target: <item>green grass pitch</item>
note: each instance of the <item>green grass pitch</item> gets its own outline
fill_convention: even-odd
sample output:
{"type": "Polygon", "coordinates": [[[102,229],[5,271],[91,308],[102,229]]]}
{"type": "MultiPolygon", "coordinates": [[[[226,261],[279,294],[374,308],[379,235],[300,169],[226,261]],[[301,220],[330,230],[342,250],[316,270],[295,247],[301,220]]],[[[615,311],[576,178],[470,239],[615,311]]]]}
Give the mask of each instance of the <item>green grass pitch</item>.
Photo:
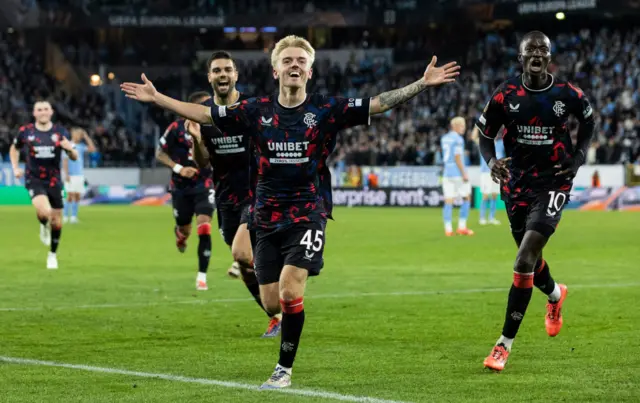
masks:
{"type": "Polygon", "coordinates": [[[60,270],[45,270],[47,248],[39,243],[37,218],[30,207],[3,207],[0,246],[0,402],[329,402],[333,401],[466,402],[640,402],[640,215],[636,213],[567,211],[544,253],[555,279],[570,287],[564,311],[565,326],[557,338],[549,338],[544,331],[544,296],[535,291],[505,372],[497,374],[482,369],[482,362],[500,333],[516,250],[503,213],[500,227],[478,227],[476,211],[468,222],[476,236],[444,238],[439,209],[339,208],[328,226],[324,272],[309,282],[305,303],[307,319],[292,379],[294,393],[261,392],[244,388],[243,384],[259,386],[269,376],[278,358],[278,340],[259,339],[268,324],[240,281],[225,278],[231,258],[220,237],[215,234],[208,292],[195,292],[197,236],[192,237],[186,255],[178,254],[173,243],[171,209],[163,207],[95,206],[80,209],[82,224],[64,226],[59,254],[60,270]],[[99,373],[82,367],[65,368],[42,365],[43,361],[99,367],[99,373]],[[108,369],[170,375],[162,380],[125,372],[107,374],[108,369]],[[7,358],[42,360],[35,362],[6,362],[7,358]],[[191,378],[231,382],[225,386],[191,378]]]}

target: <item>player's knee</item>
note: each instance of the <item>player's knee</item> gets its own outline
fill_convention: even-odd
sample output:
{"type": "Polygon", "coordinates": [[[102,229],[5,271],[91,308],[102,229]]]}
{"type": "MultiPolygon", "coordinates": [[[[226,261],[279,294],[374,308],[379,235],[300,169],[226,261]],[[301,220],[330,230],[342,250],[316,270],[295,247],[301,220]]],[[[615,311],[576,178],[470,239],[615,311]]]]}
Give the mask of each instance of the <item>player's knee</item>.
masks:
{"type": "Polygon", "coordinates": [[[199,226],[203,224],[209,224],[210,226],[211,219],[212,218],[206,215],[198,215],[196,218],[197,225],[199,226]]]}
{"type": "Polygon", "coordinates": [[[304,284],[298,284],[294,282],[290,282],[288,283],[281,283],[280,290],[280,299],[284,301],[291,301],[302,297],[304,290],[304,284]]]}
{"type": "Polygon", "coordinates": [[[52,211],[50,208],[42,207],[36,210],[37,217],[40,219],[44,219],[48,220],[52,218],[51,216],[52,211]]]}
{"type": "Polygon", "coordinates": [[[530,273],[534,272],[538,258],[536,254],[531,251],[525,249],[519,252],[514,265],[514,271],[518,273],[530,273]]]}
{"type": "Polygon", "coordinates": [[[251,252],[246,250],[243,248],[239,247],[234,244],[232,247],[232,254],[233,260],[239,263],[243,266],[248,267],[253,267],[252,260],[252,256],[251,252]]]}
{"type": "Polygon", "coordinates": [[[61,229],[62,225],[62,220],[60,216],[54,214],[51,218],[50,223],[51,224],[51,228],[55,230],[60,229],[61,229]]]}

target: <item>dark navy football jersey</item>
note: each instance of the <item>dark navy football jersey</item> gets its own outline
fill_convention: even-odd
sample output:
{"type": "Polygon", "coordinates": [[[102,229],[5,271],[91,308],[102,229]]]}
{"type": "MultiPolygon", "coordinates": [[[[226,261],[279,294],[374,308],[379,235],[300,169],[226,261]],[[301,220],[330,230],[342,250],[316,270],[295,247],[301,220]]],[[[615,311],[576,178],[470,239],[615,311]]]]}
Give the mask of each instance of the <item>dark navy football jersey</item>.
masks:
{"type": "Polygon", "coordinates": [[[523,83],[521,75],[503,82],[496,90],[476,124],[483,136],[494,139],[500,128],[504,126],[504,144],[506,156],[511,158],[508,164],[511,176],[510,182],[502,184],[502,194],[510,198],[515,198],[553,189],[569,190],[573,183],[564,176],[554,176],[558,170],[555,166],[561,164],[572,155],[574,150],[568,126],[569,116],[573,115],[582,124],[593,118],[592,109],[582,90],[568,82],[553,77],[548,87],[540,90],[529,89],[523,83]]]}
{"type": "Polygon", "coordinates": [[[25,174],[27,179],[36,179],[49,182],[52,187],[61,182],[60,170],[62,147],[59,145],[63,137],[69,139],[70,135],[66,129],[60,125],[54,124],[50,130],[45,131],[41,131],[36,128],[34,124],[30,124],[20,127],[19,132],[14,141],[15,147],[19,150],[27,147],[26,168],[25,174]]]}
{"type": "Polygon", "coordinates": [[[329,170],[326,164],[327,156],[335,148],[337,132],[346,128],[370,123],[369,111],[370,99],[353,99],[310,94],[301,105],[291,108],[282,107],[275,96],[254,98],[226,107],[212,107],[211,114],[215,125],[223,131],[232,130],[243,130],[251,136],[257,159],[257,183],[252,225],[267,230],[283,229],[294,223],[330,218],[332,208],[329,170]]]}
{"type": "MultiPolygon", "coordinates": [[[[234,207],[249,202],[253,199],[253,193],[255,186],[251,178],[255,173],[255,158],[252,151],[250,135],[245,128],[236,126],[220,127],[209,125],[201,125],[202,140],[209,154],[210,163],[213,169],[213,178],[216,195],[216,205],[221,206],[234,207]]],[[[218,107],[212,98],[202,104],[214,108],[218,107]]],[[[249,98],[241,93],[238,103],[249,98]]]]}
{"type": "MultiPolygon", "coordinates": [[[[159,141],[162,150],[169,156],[172,161],[185,167],[199,168],[193,158],[193,140],[191,136],[187,131],[184,124],[184,119],[180,119],[171,123],[159,141]]],[[[211,171],[210,168],[200,169],[197,174],[190,178],[183,177],[173,172],[171,180],[171,188],[174,190],[191,190],[208,189],[212,187],[211,171]]]]}

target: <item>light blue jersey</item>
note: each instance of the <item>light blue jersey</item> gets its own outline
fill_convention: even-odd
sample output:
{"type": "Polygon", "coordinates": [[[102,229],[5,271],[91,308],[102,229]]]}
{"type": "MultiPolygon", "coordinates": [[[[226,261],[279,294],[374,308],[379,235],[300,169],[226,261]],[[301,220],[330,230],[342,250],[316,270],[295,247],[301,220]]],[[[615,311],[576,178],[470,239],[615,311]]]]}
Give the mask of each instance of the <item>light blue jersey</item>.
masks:
{"type": "Polygon", "coordinates": [[[456,132],[450,131],[441,138],[442,161],[444,165],[443,176],[448,178],[455,177],[461,177],[462,175],[457,165],[455,156],[459,155],[464,167],[464,138],[456,132]]]}
{"type": "MultiPolygon", "coordinates": [[[[504,144],[502,138],[496,138],[495,143],[496,157],[497,159],[501,159],[505,157],[505,153],[504,144]]],[[[481,156],[480,161],[481,159],[481,172],[483,173],[490,172],[490,170],[485,160],[481,156]]]]}
{"type": "Polygon", "coordinates": [[[84,175],[84,155],[88,147],[83,143],[78,143],[80,144],[75,144],[75,148],[79,157],[75,161],[68,159],[65,153],[65,157],[68,161],[68,168],[69,176],[80,176],[84,175]]]}

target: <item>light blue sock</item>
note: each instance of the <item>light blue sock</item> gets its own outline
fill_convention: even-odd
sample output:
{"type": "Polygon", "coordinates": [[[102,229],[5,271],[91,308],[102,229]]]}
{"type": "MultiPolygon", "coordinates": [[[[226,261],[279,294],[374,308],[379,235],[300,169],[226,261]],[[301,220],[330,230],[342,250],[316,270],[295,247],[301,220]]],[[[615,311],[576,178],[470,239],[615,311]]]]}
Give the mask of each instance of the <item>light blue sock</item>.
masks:
{"type": "Polygon", "coordinates": [[[480,205],[479,213],[480,217],[480,220],[482,220],[485,218],[486,212],[487,200],[481,200],[480,205]]]}
{"type": "Polygon", "coordinates": [[[64,206],[64,216],[66,217],[70,217],[71,207],[71,202],[69,201],[65,201],[64,206]]]}
{"type": "Polygon", "coordinates": [[[453,208],[453,204],[445,204],[443,210],[443,216],[445,227],[445,231],[450,232],[452,231],[452,224],[453,208]]]}
{"type": "Polygon", "coordinates": [[[466,224],[470,209],[470,201],[466,200],[465,200],[461,206],[460,208],[459,217],[458,228],[461,229],[466,229],[466,224]]]}
{"type": "Polygon", "coordinates": [[[491,220],[495,219],[496,212],[497,208],[497,200],[495,199],[491,199],[490,202],[489,216],[489,220],[491,220]]]}
{"type": "Polygon", "coordinates": [[[470,201],[466,200],[465,200],[462,205],[460,209],[460,219],[464,219],[466,220],[468,218],[470,209],[470,201]]]}
{"type": "Polygon", "coordinates": [[[78,210],[79,204],[77,201],[73,201],[71,205],[72,212],[72,216],[77,218],[78,216],[78,210]]]}

